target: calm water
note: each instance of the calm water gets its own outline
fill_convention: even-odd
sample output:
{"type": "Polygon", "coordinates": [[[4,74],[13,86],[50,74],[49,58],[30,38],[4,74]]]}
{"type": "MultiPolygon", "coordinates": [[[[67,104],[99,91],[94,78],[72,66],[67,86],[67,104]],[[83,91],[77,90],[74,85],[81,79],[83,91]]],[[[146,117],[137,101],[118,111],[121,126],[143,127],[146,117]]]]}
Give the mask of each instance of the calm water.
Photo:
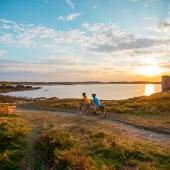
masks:
{"type": "Polygon", "coordinates": [[[26,97],[31,97],[35,98],[40,97],[50,97],[69,98],[81,98],[81,94],[82,92],[86,92],[90,97],[91,93],[96,93],[99,98],[102,99],[125,99],[138,96],[149,95],[161,91],[161,85],[157,84],[145,84],[147,85],[141,84],[96,84],[94,85],[62,85],[46,86],[42,86],[41,85],[42,89],[28,91],[12,92],[8,93],[8,95],[15,96],[26,97]]]}

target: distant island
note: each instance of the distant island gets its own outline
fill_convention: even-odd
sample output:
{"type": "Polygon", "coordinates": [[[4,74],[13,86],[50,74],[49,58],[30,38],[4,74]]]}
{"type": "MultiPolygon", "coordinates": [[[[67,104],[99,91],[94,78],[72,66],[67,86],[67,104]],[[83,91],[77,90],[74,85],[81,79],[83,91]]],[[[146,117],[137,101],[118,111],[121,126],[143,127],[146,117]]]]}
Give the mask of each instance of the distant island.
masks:
{"type": "Polygon", "coordinates": [[[21,83],[6,82],[0,82],[0,93],[5,93],[17,91],[21,91],[32,90],[42,88],[40,87],[34,87],[30,85],[25,85],[21,83]]]}

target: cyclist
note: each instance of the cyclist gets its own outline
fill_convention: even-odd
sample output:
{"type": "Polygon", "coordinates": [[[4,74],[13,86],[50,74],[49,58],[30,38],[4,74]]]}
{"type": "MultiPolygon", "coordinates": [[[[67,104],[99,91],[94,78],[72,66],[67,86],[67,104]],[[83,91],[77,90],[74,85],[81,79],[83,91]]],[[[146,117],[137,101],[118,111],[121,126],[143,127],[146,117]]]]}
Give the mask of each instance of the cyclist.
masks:
{"type": "Polygon", "coordinates": [[[96,94],[92,94],[92,99],[93,97],[92,102],[94,105],[94,109],[97,110],[95,109],[100,108],[101,104],[100,105],[100,101],[96,96],[96,94]]]}
{"type": "Polygon", "coordinates": [[[81,103],[80,107],[79,107],[77,112],[76,112],[78,116],[85,114],[93,113],[94,114],[100,118],[104,118],[106,117],[106,113],[104,105],[101,104],[99,99],[96,96],[96,94],[92,94],[93,99],[92,100],[92,101],[87,98],[86,93],[82,93],[83,97],[83,101],[81,103]]]}
{"type": "Polygon", "coordinates": [[[91,100],[89,99],[88,98],[86,94],[87,93],[82,93],[83,99],[82,104],[84,107],[88,107],[91,103],[91,100]]]}
{"type": "MultiPolygon", "coordinates": [[[[82,108],[83,107],[88,108],[91,104],[91,100],[89,99],[88,98],[86,94],[87,93],[82,93],[83,100],[82,101],[79,108],[78,109],[78,113],[82,108]]],[[[82,114],[77,114],[80,115],[82,114]]]]}

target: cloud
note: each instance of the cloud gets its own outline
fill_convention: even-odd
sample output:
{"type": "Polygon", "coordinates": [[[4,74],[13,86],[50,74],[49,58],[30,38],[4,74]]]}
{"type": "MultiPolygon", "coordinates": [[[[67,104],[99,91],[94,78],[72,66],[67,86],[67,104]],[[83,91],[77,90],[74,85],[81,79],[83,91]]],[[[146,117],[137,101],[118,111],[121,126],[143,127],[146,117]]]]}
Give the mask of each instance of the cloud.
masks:
{"type": "Polygon", "coordinates": [[[158,61],[157,65],[162,61],[167,62],[170,55],[169,44],[170,46],[170,38],[165,40],[161,37],[155,38],[140,38],[123,31],[116,25],[112,22],[106,23],[97,23],[91,24],[87,23],[83,23],[79,29],[73,29],[64,31],[40,25],[17,23],[13,21],[4,20],[4,23],[0,23],[0,26],[6,24],[6,28],[1,28],[2,32],[0,37],[0,43],[5,45],[5,40],[9,39],[8,43],[14,47],[22,47],[16,49],[23,49],[28,47],[32,50],[36,49],[40,51],[44,50],[46,54],[41,55],[34,53],[35,57],[35,61],[31,62],[30,63],[29,58],[24,58],[29,62],[13,62],[13,65],[8,61],[0,61],[0,71],[19,71],[34,72],[38,74],[58,72],[64,72],[63,75],[69,74],[72,75],[77,71],[84,75],[86,70],[93,72],[94,70],[98,72],[102,75],[108,77],[112,75],[111,72],[124,72],[126,69],[130,71],[132,66],[128,63],[139,63],[146,64],[150,62],[155,62],[154,59],[158,61]],[[153,61],[149,59],[153,57],[153,61]]]}
{"type": "Polygon", "coordinates": [[[109,52],[107,53],[114,52],[120,50],[133,50],[148,47],[152,47],[152,46],[160,44],[162,41],[153,39],[145,38],[138,38],[132,35],[125,32],[120,31],[120,30],[115,24],[111,23],[99,23],[93,24],[83,23],[82,26],[85,30],[89,31],[89,49],[93,51],[100,52],[109,52]]]}
{"type": "MultiPolygon", "coordinates": [[[[163,39],[159,37],[155,39],[151,38],[140,38],[130,34],[126,32],[121,31],[118,26],[111,22],[107,23],[100,23],[90,24],[86,22],[82,24],[80,29],[74,29],[67,31],[62,31],[48,27],[42,26],[43,25],[23,24],[21,23],[19,24],[14,21],[4,20],[0,23],[0,27],[6,23],[6,28],[0,28],[7,31],[0,36],[0,43],[4,44],[8,43],[9,45],[10,43],[17,46],[29,47],[33,46],[52,49],[58,49],[56,48],[64,49],[69,48],[70,50],[74,48],[88,52],[111,53],[122,50],[126,51],[127,50],[133,50],[145,48],[149,48],[163,44],[166,44],[170,42],[170,39],[163,39]],[[8,28],[8,31],[5,29],[8,28]]],[[[72,20],[80,15],[80,13],[76,13],[65,17],[59,18],[65,20],[72,20]]],[[[169,27],[169,24],[164,24],[163,27],[169,27]]]]}
{"type": "Polygon", "coordinates": [[[151,23],[150,24],[150,26],[148,28],[149,31],[151,31],[156,34],[160,37],[162,37],[162,39],[170,39],[169,37],[170,35],[170,14],[165,20],[160,22],[158,19],[154,18],[150,18],[150,21],[149,20],[147,21],[151,23]]]}
{"type": "MultiPolygon", "coordinates": [[[[64,48],[69,45],[71,46],[78,45],[78,43],[81,47],[85,43],[87,36],[86,38],[85,32],[78,29],[75,29],[67,31],[62,31],[48,27],[40,25],[26,24],[19,23],[15,23],[16,26],[17,24],[17,29],[13,27],[13,25],[7,30],[1,28],[2,32],[2,34],[0,37],[0,43],[5,44],[8,42],[8,44],[10,44],[22,47],[34,47],[32,46],[41,47],[47,47],[47,45],[50,49],[52,47],[57,48],[55,47],[61,46],[64,48]]],[[[3,22],[0,22],[0,28],[2,24],[3,26],[3,22]]],[[[12,20],[8,22],[12,23],[12,20]]]]}
{"type": "MultiPolygon", "coordinates": [[[[62,71],[70,69],[74,70],[77,66],[78,69],[80,64],[81,66],[81,58],[77,56],[67,55],[56,55],[52,56],[46,55],[47,56],[42,56],[40,60],[38,61],[23,61],[7,60],[1,59],[0,62],[0,72],[3,71],[22,71],[40,73],[51,72],[62,71]]],[[[7,52],[4,50],[0,50],[0,57],[4,55],[7,52]]]]}
{"type": "Polygon", "coordinates": [[[59,56],[49,56],[45,58],[48,58],[42,61],[44,64],[58,65],[63,66],[75,66],[80,64],[81,60],[81,58],[77,56],[69,56],[71,55],[67,56],[61,55],[59,56]]]}
{"type": "Polygon", "coordinates": [[[161,22],[157,28],[155,30],[159,32],[165,32],[170,33],[170,19],[169,21],[161,22]]]}
{"type": "Polygon", "coordinates": [[[73,0],[65,0],[66,4],[72,8],[73,10],[75,8],[75,4],[71,1],[73,0]]]}
{"type": "Polygon", "coordinates": [[[152,46],[157,44],[156,41],[147,39],[133,39],[128,42],[123,42],[122,39],[118,39],[119,41],[120,42],[115,42],[113,39],[113,42],[109,43],[102,43],[104,44],[100,43],[101,44],[97,43],[92,45],[91,50],[94,50],[98,52],[111,52],[119,50],[129,50],[133,49],[133,50],[147,47],[152,46]]]}
{"type": "Polygon", "coordinates": [[[74,20],[82,14],[80,13],[72,13],[72,14],[65,16],[60,16],[59,15],[58,20],[65,22],[72,21],[74,20]]]}
{"type": "Polygon", "coordinates": [[[161,63],[162,67],[170,69],[170,64],[168,63],[161,63]]]}
{"type": "Polygon", "coordinates": [[[0,43],[9,44],[13,42],[13,38],[11,33],[0,33],[0,43]]]}
{"type": "Polygon", "coordinates": [[[2,49],[0,49],[0,58],[4,56],[7,52],[6,50],[2,49]]]}
{"type": "Polygon", "coordinates": [[[6,60],[1,60],[0,65],[0,71],[22,71],[38,73],[53,72],[59,70],[57,69],[61,69],[61,67],[51,64],[47,64],[31,62],[18,61],[6,60]]]}
{"type": "Polygon", "coordinates": [[[0,26],[0,30],[2,30],[2,33],[0,33],[0,43],[7,44],[11,44],[19,46],[29,47],[33,45],[37,42],[41,40],[48,39],[55,37],[57,31],[52,28],[47,27],[39,25],[38,26],[33,24],[25,24],[19,23],[19,24],[14,21],[7,20],[5,19],[1,19],[0,26]]]}
{"type": "Polygon", "coordinates": [[[30,81],[34,79],[35,77],[35,81],[39,80],[40,81],[42,77],[39,76],[43,75],[45,75],[45,79],[42,80],[46,81],[48,80],[59,81],[76,81],[95,80],[99,80],[102,78],[106,79],[110,76],[110,72],[115,72],[111,74],[118,74],[118,71],[123,71],[119,69],[117,72],[116,70],[117,68],[112,66],[108,64],[103,65],[100,60],[93,63],[88,63],[88,64],[84,61],[82,62],[80,58],[75,56],[70,56],[62,57],[66,59],[64,59],[57,57],[59,56],[54,57],[50,57],[50,58],[39,63],[33,62],[16,61],[6,60],[1,60],[0,65],[0,74],[10,74],[14,73],[18,75],[16,78],[18,80],[21,75],[22,72],[23,74],[21,81],[22,79],[22,81],[30,79],[30,81]],[[95,72],[100,72],[100,74],[96,75],[95,72]],[[28,75],[25,78],[24,75],[28,75]],[[76,62],[73,63],[72,60],[76,62]],[[87,65],[84,67],[82,66],[87,65]]]}
{"type": "MultiPolygon", "coordinates": [[[[0,28],[7,31],[0,36],[0,43],[8,44],[12,44],[18,46],[29,47],[33,46],[52,49],[57,49],[57,47],[61,49],[67,48],[71,49],[75,47],[77,49],[101,53],[111,53],[122,50],[133,50],[145,48],[150,48],[154,46],[157,46],[161,44],[167,44],[170,40],[166,39],[161,39],[161,37],[156,39],[150,38],[140,38],[130,34],[126,32],[121,31],[118,26],[111,22],[107,23],[100,23],[90,24],[86,22],[81,25],[81,29],[74,29],[67,31],[62,31],[40,25],[26,24],[19,24],[14,21],[4,20],[0,23],[0,27],[6,23],[6,28],[0,28]],[[8,28],[8,31],[5,29],[8,28]]],[[[75,13],[70,15],[59,18],[66,21],[74,19],[80,15],[80,13],[75,13]]],[[[169,27],[169,24],[164,24],[163,27],[169,27]]],[[[153,18],[149,18],[150,21],[153,18]]]]}

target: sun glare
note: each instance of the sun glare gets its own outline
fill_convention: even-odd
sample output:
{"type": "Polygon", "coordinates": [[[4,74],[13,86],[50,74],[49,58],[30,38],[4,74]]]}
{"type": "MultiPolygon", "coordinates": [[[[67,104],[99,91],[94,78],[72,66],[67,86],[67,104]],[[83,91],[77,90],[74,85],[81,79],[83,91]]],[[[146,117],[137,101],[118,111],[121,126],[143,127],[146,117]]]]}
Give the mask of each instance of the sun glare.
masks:
{"type": "Polygon", "coordinates": [[[161,74],[162,72],[161,68],[159,66],[155,65],[151,65],[149,66],[144,66],[137,69],[137,71],[138,73],[143,75],[146,76],[156,76],[161,74]]]}
{"type": "Polygon", "coordinates": [[[146,84],[145,87],[145,95],[148,96],[154,93],[155,92],[155,88],[153,84],[146,84]]]}

